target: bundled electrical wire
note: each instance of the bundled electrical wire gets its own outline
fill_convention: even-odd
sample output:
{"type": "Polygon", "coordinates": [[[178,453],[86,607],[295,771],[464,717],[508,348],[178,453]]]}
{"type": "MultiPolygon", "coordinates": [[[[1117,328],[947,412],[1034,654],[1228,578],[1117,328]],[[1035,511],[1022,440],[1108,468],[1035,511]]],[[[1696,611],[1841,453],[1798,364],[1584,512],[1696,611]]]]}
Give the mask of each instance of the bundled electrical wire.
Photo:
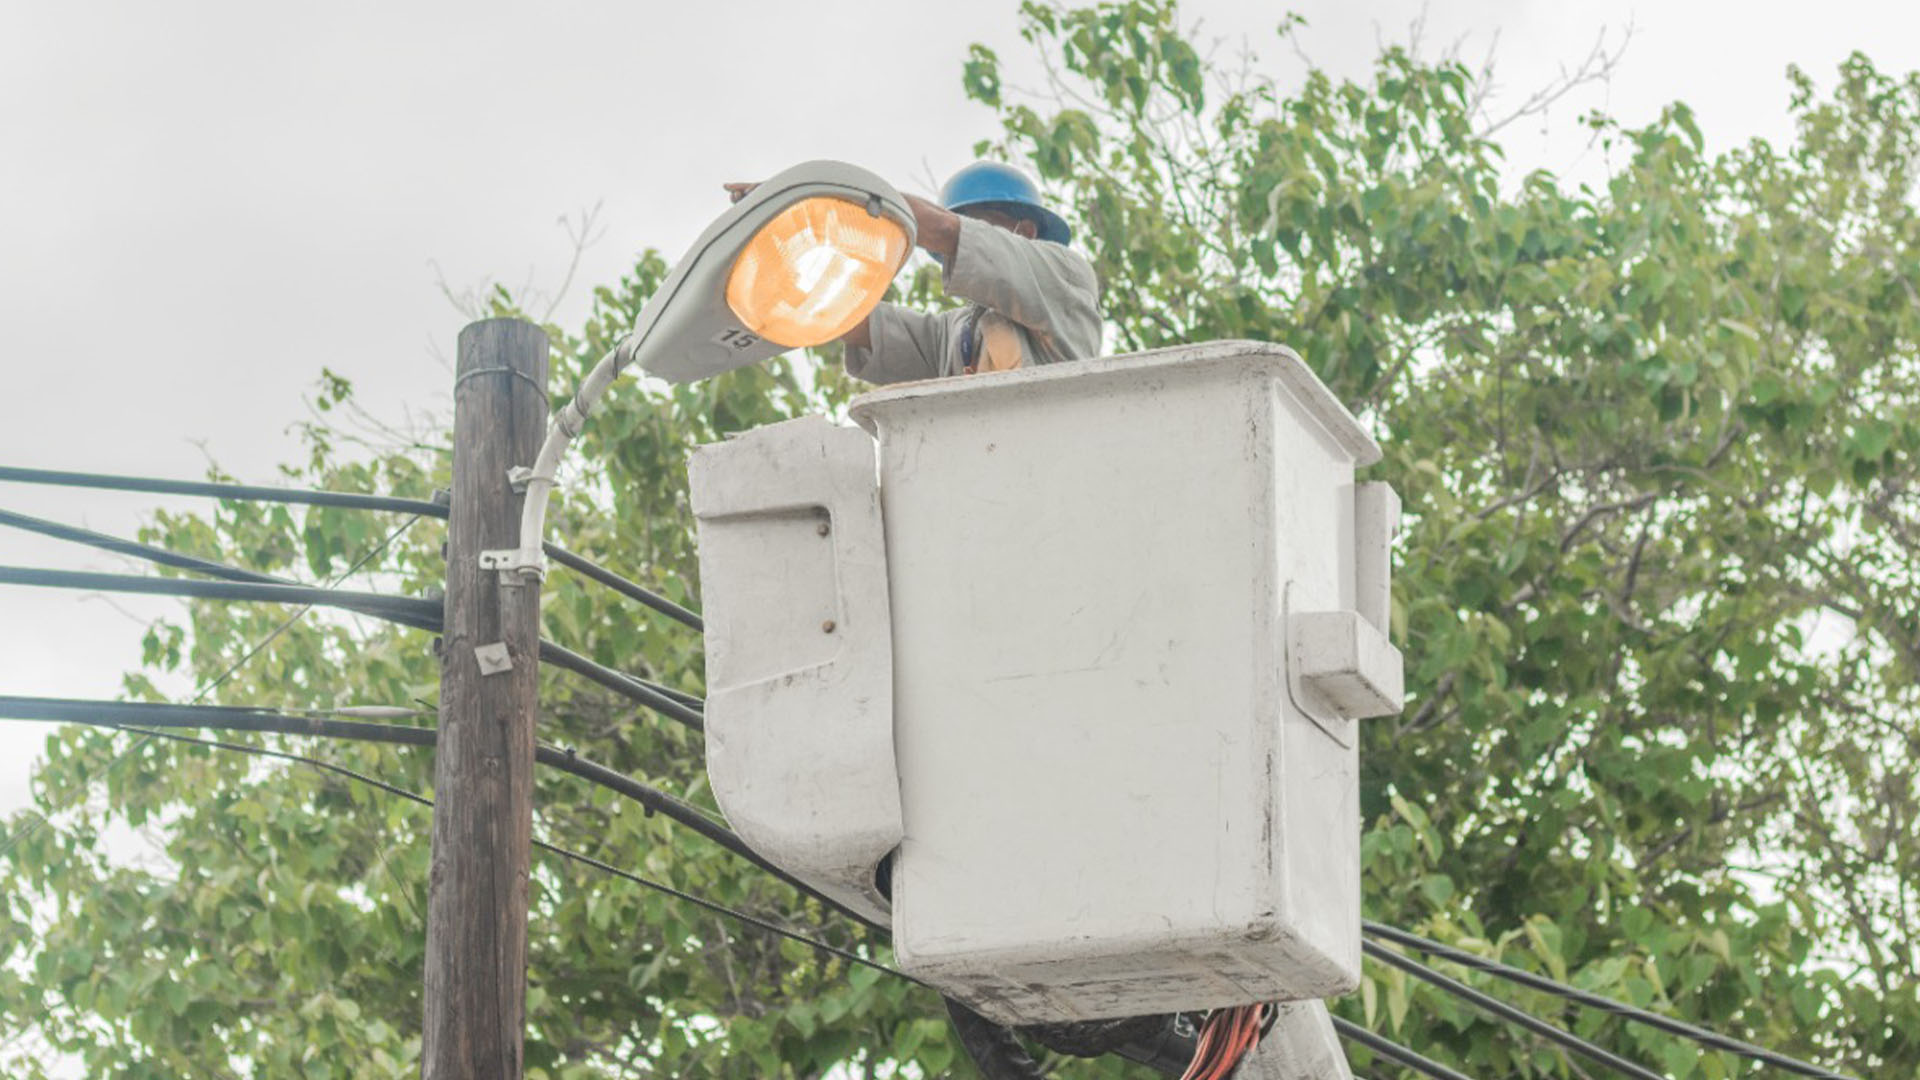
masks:
{"type": "MultiPolygon", "coordinates": [[[[446,520],[449,514],[448,504],[441,502],[344,492],[281,488],[210,482],[177,481],[152,478],[0,466],[0,482],[11,482],[289,504],[298,504],[373,511],[400,512],[446,520]]],[[[701,616],[579,555],[551,543],[544,544],[544,552],[556,562],[618,592],[696,631],[704,630],[701,616]]],[[[91,544],[83,535],[103,539],[83,531],[9,513],[10,520],[1,522],[91,544]]],[[[145,552],[131,551],[142,557],[151,557],[145,552]]]]}
{"type": "Polygon", "coordinates": [[[1275,1016],[1274,1005],[1264,1003],[1215,1010],[1208,1014],[1202,1025],[1194,1054],[1181,1080],[1226,1080],[1245,1057],[1254,1050],[1275,1016]]]}
{"type": "MultiPolygon", "coordinates": [[[[416,715],[410,707],[355,707],[304,713],[199,704],[203,698],[310,607],[323,603],[432,631],[442,626],[436,602],[337,589],[421,516],[447,517],[443,503],[353,494],[56,472],[0,466],[0,480],[404,512],[415,515],[326,587],[310,586],[0,509],[0,523],[222,580],[163,579],[0,567],[0,583],[74,587],[305,605],[184,706],[0,696],[0,717],[78,721],[138,732],[143,739],[164,738],[302,762],[431,805],[423,796],[302,755],[194,738],[147,727],[207,727],[347,737],[421,745],[436,743],[434,729],[361,722],[416,715]]],[[[1279,1012],[1272,1003],[1218,1009],[1206,1015],[1196,1038],[1185,1016],[1119,1020],[1131,1038],[1115,1046],[1117,1030],[1100,1032],[1096,1050],[1055,1048],[1085,1057],[1113,1051],[1172,1075],[1195,1038],[1182,1080],[1228,1080],[1272,1027],[1279,1012]]],[[[1843,1074],[1565,985],[1380,923],[1366,922],[1364,934],[1570,1000],[1798,1075],[1848,1080],[1843,1074]]],[[[754,853],[720,822],[662,792],[557,748],[540,746],[537,760],[615,790],[675,819],[842,913],[884,934],[886,927],[845,909],[754,853]]],[[[1371,941],[1365,943],[1367,955],[1629,1077],[1657,1074],[1371,941]]],[[[702,727],[700,698],[610,670],[543,639],[540,660],[581,674],[697,730],[702,727]]],[[[1039,1063],[1020,1045],[1015,1033],[949,1001],[963,1044],[989,1077],[1026,1080],[1042,1075],[1039,1063]]],[[[897,969],[573,852],[535,841],[537,846],[870,968],[918,982],[897,969]]],[[[558,562],[698,631],[700,617],[564,549],[547,544],[545,553],[558,562]]],[[[1468,1080],[1462,1074],[1335,1016],[1339,1035],[1435,1080],[1468,1080]]],[[[1086,1036],[1086,1031],[1029,1031],[1042,1044],[1086,1036]]],[[[46,819],[9,839],[8,848],[46,819]]]]}

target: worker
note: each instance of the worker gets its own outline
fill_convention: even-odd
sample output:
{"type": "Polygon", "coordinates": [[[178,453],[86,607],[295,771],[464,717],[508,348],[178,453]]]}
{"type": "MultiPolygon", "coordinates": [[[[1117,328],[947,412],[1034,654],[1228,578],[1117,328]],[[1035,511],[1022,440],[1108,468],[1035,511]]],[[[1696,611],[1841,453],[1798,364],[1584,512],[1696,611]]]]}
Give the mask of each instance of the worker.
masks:
{"type": "MultiPolygon", "coordinates": [[[[965,307],[931,314],[884,302],[843,337],[847,373],[872,383],[895,383],[1083,359],[1099,355],[1102,334],[1096,274],[1089,262],[1070,247],[1069,224],[1045,205],[1034,182],[1015,167],[997,162],[977,162],[962,169],[945,184],[938,204],[911,194],[906,197],[916,222],[917,242],[941,264],[946,292],[967,301],[965,307]]],[[[736,201],[754,185],[728,184],[736,201]]]]}

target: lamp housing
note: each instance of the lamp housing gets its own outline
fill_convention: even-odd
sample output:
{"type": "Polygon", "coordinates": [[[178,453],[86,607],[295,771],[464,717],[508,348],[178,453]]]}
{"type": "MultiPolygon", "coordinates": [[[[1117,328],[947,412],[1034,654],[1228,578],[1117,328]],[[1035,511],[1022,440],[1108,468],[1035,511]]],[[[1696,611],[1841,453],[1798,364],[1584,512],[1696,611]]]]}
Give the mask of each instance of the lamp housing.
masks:
{"type": "Polygon", "coordinates": [[[563,454],[609,386],[632,364],[678,384],[712,377],[797,348],[826,343],[844,334],[874,309],[915,243],[914,218],[901,193],[871,172],[842,162],[821,160],[796,165],[756,186],[703,232],[644,306],[632,330],[589,371],[571,400],[558,411],[532,466],[511,478],[526,491],[517,546],[480,552],[480,568],[499,572],[505,585],[544,578],[543,542],[547,501],[563,454]]]}
{"type": "Polygon", "coordinates": [[[679,384],[707,378],[795,349],[823,344],[848,332],[872,311],[912,250],[916,235],[913,216],[900,192],[875,174],[844,162],[820,160],[794,166],[761,183],[704,231],[646,304],[635,324],[632,361],[650,373],[679,384]]]}

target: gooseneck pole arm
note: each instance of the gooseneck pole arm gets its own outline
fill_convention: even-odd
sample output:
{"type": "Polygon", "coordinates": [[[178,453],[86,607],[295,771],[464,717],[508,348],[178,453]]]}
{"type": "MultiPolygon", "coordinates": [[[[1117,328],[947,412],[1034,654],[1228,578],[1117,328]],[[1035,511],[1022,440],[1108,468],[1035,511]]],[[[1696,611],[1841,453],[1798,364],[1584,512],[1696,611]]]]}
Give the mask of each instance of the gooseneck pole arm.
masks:
{"type": "Polygon", "coordinates": [[[524,484],[525,494],[516,549],[482,551],[480,555],[480,568],[500,571],[502,579],[543,580],[546,567],[542,549],[547,508],[561,460],[604,393],[630,363],[645,335],[643,328],[637,328],[599,360],[580,385],[573,399],[557,412],[530,469],[509,477],[517,486],[524,484]]]}

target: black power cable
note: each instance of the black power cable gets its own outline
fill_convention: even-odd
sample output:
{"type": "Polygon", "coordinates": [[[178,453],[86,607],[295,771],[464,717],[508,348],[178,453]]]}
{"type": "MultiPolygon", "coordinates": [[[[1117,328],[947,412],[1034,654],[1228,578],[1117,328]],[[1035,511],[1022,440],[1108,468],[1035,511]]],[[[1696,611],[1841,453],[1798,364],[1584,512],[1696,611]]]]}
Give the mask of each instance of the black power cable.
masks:
{"type": "MultiPolygon", "coordinates": [[[[241,729],[331,735],[430,745],[435,734],[429,729],[300,718],[269,711],[230,707],[72,701],[60,699],[0,697],[0,717],[88,721],[80,714],[123,709],[154,710],[144,722],[159,723],[162,716],[180,716],[179,726],[218,726],[241,729]]],[[[1382,924],[1366,922],[1367,933],[1699,1042],[1703,1045],[1772,1064],[1797,1074],[1829,1080],[1851,1080],[1840,1074],[1479,957],[1382,924]]],[[[313,604],[336,600],[353,611],[372,601],[431,607],[429,602],[370,594],[251,582],[204,582],[0,567],[0,585],[17,579],[26,584],[84,582],[70,587],[115,587],[128,582],[193,587],[182,594],[221,597],[228,589],[245,588],[240,598],[313,604]]],[[[881,928],[787,874],[687,803],[668,809],[672,797],[564,751],[545,746],[536,750],[540,761],[596,781],[686,824],[816,899],[872,927],[881,928]]],[[[1402,969],[1484,1009],[1638,1080],[1657,1080],[1659,1075],[1397,954],[1367,942],[1367,954],[1402,969]]],[[[542,658],[588,675],[698,730],[702,727],[698,712],[666,695],[672,692],[607,669],[543,640],[542,658]],[[549,650],[565,659],[554,661],[549,650]]],[[[1002,1064],[1018,1071],[1018,1059],[1009,1056],[1002,1064]]],[[[380,617],[399,619],[393,612],[379,611],[380,617]]],[[[123,589],[127,591],[170,592],[162,589],[123,589]]]]}
{"type": "MultiPolygon", "coordinates": [[[[406,513],[445,519],[450,510],[440,502],[364,494],[198,481],[190,481],[0,466],[0,481],[150,493],[406,513]]],[[[704,630],[701,616],[575,553],[551,542],[542,544],[545,553],[557,563],[575,571],[697,631],[704,630]]]]}
{"type": "MultiPolygon", "coordinates": [[[[736,910],[660,882],[637,875],[571,849],[534,839],[532,846],[674,897],[761,930],[805,945],[824,955],[830,955],[923,985],[919,980],[890,966],[778,925],[773,921],[736,910]]],[[[390,794],[430,807],[434,805],[432,800],[416,792],[310,756],[235,743],[184,736],[169,731],[144,729],[128,725],[119,729],[149,737],[205,746],[299,763],[363,783],[390,794]]]]}
{"type": "MultiPolygon", "coordinates": [[[[203,701],[282,634],[302,618],[314,605],[308,604],[299,608],[251,645],[235,660],[212,679],[203,684],[192,698],[190,704],[197,704],[203,701]]],[[[420,519],[418,514],[408,518],[383,536],[381,540],[359,556],[341,573],[325,584],[328,589],[336,588],[382,554],[420,519]]],[[[0,855],[4,855],[45,823],[47,819],[40,815],[26,828],[12,834],[0,848],[0,855]]],[[[106,769],[110,770],[119,762],[149,740],[144,736],[119,751],[107,762],[106,769]]]]}
{"type": "Polygon", "coordinates": [[[1464,1074],[1400,1045],[1356,1024],[1336,1016],[1331,1019],[1336,1030],[1341,1037],[1365,1047],[1434,1080],[1472,1080],[1464,1074]]]}
{"type": "MultiPolygon", "coordinates": [[[[771,921],[739,911],[621,869],[587,855],[535,839],[532,846],[606,872],[767,932],[932,990],[925,982],[900,970],[787,929],[771,921]]],[[[1044,1072],[1013,1036],[1012,1030],[996,1025],[951,999],[944,998],[965,1049],[989,1070],[990,1080],[1042,1080],[1044,1072]]],[[[426,796],[313,757],[239,744],[194,738],[161,731],[144,731],[145,735],[301,763],[343,776],[427,806],[434,805],[426,796]]],[[[141,733],[141,728],[128,726],[120,729],[141,733]]],[[[1400,1051],[1417,1058],[1411,1051],[1400,1051]]]]}
{"type": "Polygon", "coordinates": [[[957,1000],[944,998],[945,1006],[951,1025],[963,1048],[976,1065],[984,1080],[1045,1080],[1046,1072],[1042,1065],[1025,1049],[1012,1029],[996,1024],[957,1000]]]}
{"type": "MultiPolygon", "coordinates": [[[[532,846],[699,906],[712,912],[846,960],[930,989],[925,982],[896,968],[787,929],[767,919],[754,916],[624,870],[585,854],[535,839],[532,846]]],[[[948,1009],[973,1017],[963,1030],[956,1021],[964,1047],[991,1068],[990,1080],[1043,1080],[1045,1074],[1017,1042],[1010,1029],[999,1027],[951,999],[945,999],[948,1009]]],[[[145,735],[301,763],[366,783],[391,794],[431,807],[433,801],[415,792],[309,756],[152,730],[145,735]]],[[[839,905],[799,883],[789,882],[839,909],[839,905]]],[[[140,728],[122,725],[121,730],[141,732],[140,728]]],[[[757,864],[763,861],[756,855],[748,855],[757,864]]],[[[777,870],[773,871],[784,879],[788,876],[777,870]]]]}
{"type": "MultiPolygon", "coordinates": [[[[407,798],[425,799],[399,788],[334,765],[302,756],[151,731],[151,727],[215,727],[233,730],[349,738],[416,746],[434,746],[438,738],[435,729],[337,719],[237,706],[211,706],[0,696],[0,718],[76,722],[148,734],[315,764],[407,798]]],[[[836,912],[884,935],[890,928],[844,906],[753,851],[741,838],[690,804],[567,750],[536,744],[536,760],[613,790],[690,828],[836,912]]],[[[1000,1027],[946,998],[957,1031],[970,1055],[998,1080],[1040,1080],[1042,1073],[1022,1071],[1031,1061],[1011,1029],[1000,1027]]],[[[721,908],[577,853],[568,853],[534,841],[541,846],[756,925],[753,917],[721,908]]],[[[1135,1058],[1158,1064],[1169,1059],[1163,1047],[1154,1047],[1157,1056],[1135,1058]]],[[[891,968],[882,969],[922,985],[921,981],[891,968]]],[[[1129,1046],[1116,1050],[1128,1057],[1129,1046]]]]}
{"type": "Polygon", "coordinates": [[[243,569],[171,551],[165,549],[11,511],[0,509],[0,524],[47,536],[145,560],[157,564],[200,573],[225,580],[269,584],[298,584],[267,574],[243,569]]]}
{"type": "Polygon", "coordinates": [[[823,954],[829,954],[930,989],[925,982],[898,969],[850,951],[784,928],[770,920],[734,909],[630,872],[579,852],[538,840],[532,840],[533,846],[638,884],[756,928],[808,946],[823,954]]]}
{"type": "MultiPolygon", "coordinates": [[[[215,728],[265,733],[344,738],[427,747],[437,744],[437,732],[430,728],[332,718],[318,713],[296,713],[249,707],[101,701],[0,695],[0,718],[73,722],[156,735],[314,764],[411,799],[415,794],[317,759],[241,745],[189,738],[155,730],[161,728],[215,728]]],[[[658,789],[563,749],[538,743],[535,760],[612,790],[685,826],[866,928],[884,934],[891,929],[843,906],[759,855],[734,833],[696,807],[658,789]]],[[[1003,1027],[948,998],[947,1011],[963,1046],[991,1080],[1035,1080],[1043,1075],[1034,1059],[1020,1044],[1014,1029],[1003,1027]]],[[[1174,1073],[1191,1054],[1192,1033],[1180,1034],[1166,1018],[1140,1018],[1127,1024],[1164,1023],[1169,1030],[1109,1048],[1109,1052],[1174,1073]]],[[[628,876],[618,868],[581,855],[584,860],[610,873],[628,876]]],[[[752,922],[753,917],[723,909],[724,913],[752,922]]],[[[658,883],[641,881],[651,887],[673,891],[658,883]]],[[[888,967],[889,972],[920,981],[888,967]]],[[[708,906],[696,896],[689,901],[708,906]]]]}
{"type": "MultiPolygon", "coordinates": [[[[443,607],[435,601],[301,585],[273,577],[53,523],[27,518],[31,526],[16,520],[26,516],[0,511],[0,524],[15,525],[174,566],[224,578],[216,581],[0,566],[0,583],[240,601],[332,606],[437,634],[443,627],[443,607]]],[[[703,729],[699,698],[616,671],[543,638],[539,657],[544,661],[577,673],[644,706],[696,730],[703,729]]]]}
{"type": "Polygon", "coordinates": [[[1697,1042],[1702,1045],[1759,1061],[1798,1075],[1827,1080],[1856,1080],[1843,1074],[1680,1021],[1653,1013],[1449,946],[1394,927],[1368,920],[1363,922],[1363,932],[1369,936],[1388,941],[1486,973],[1697,1042]]]}
{"type": "MultiPolygon", "coordinates": [[[[203,728],[350,739],[426,747],[437,745],[437,731],[433,728],[330,718],[318,713],[295,713],[241,706],[185,705],[0,695],[0,719],[68,722],[120,729],[136,725],[145,728],[203,728]]],[[[805,884],[754,851],[738,835],[694,805],[569,750],[536,743],[536,761],[614,791],[685,826],[817,900],[872,927],[872,923],[805,884]]]]}
{"type": "Polygon", "coordinates": [[[581,655],[543,638],[539,645],[539,657],[541,661],[579,674],[696,731],[704,731],[704,718],[696,709],[699,699],[624,674],[596,663],[581,655]]]}
{"type": "Polygon", "coordinates": [[[0,566],[0,584],[8,584],[198,598],[338,607],[422,629],[439,630],[441,620],[441,606],[430,601],[374,593],[251,581],[217,581],[0,566]]]}
{"type": "Polygon", "coordinates": [[[430,517],[445,518],[449,512],[443,504],[421,500],[352,493],[295,489],[216,482],[170,480],[154,478],[0,466],[0,481],[121,491],[293,504],[416,514],[430,517]]]}
{"type": "MultiPolygon", "coordinates": [[[[427,630],[440,630],[440,612],[430,601],[301,586],[277,578],[0,509],[0,523],[224,579],[223,583],[0,567],[0,585],[7,583],[335,606],[427,630]]],[[[1844,1075],[1492,961],[1380,924],[1367,922],[1366,933],[1696,1041],[1701,1044],[1821,1080],[1851,1080],[1844,1075]]],[[[442,504],[389,497],[0,467],[0,480],[404,512],[444,518],[448,512],[442,504]]],[[[541,641],[541,660],[572,670],[697,730],[703,729],[699,698],[608,669],[549,641],[541,641]]],[[[1368,945],[1369,954],[1632,1077],[1656,1075],[1512,1007],[1391,952],[1368,945]]],[[[555,561],[695,628],[703,628],[699,617],[554,544],[544,546],[555,561]]],[[[741,844],[730,849],[840,910],[846,910],[783,873],[741,844]]],[[[605,769],[607,781],[621,775],[605,769]]]]}
{"type": "Polygon", "coordinates": [[[704,632],[704,623],[701,616],[606,569],[549,541],[542,545],[545,554],[555,562],[677,621],[696,631],[704,632]]]}
{"type": "MultiPolygon", "coordinates": [[[[396,787],[340,767],[302,756],[151,731],[155,727],[194,728],[210,727],[268,733],[337,737],[415,746],[436,745],[436,729],[349,720],[239,706],[212,706],[0,696],[0,718],[73,722],[156,735],[314,764],[409,798],[424,799],[396,787]]],[[[742,839],[689,803],[569,751],[536,743],[536,761],[604,786],[684,825],[834,911],[884,935],[890,928],[844,906],[755,852],[742,839]]],[[[949,1014],[964,1048],[993,1080],[1041,1080],[1043,1073],[1021,1046],[1013,1030],[997,1025],[947,998],[949,1014]]],[[[540,846],[758,926],[761,921],[638,877],[587,856],[565,852],[534,841],[540,846]]],[[[1156,1045],[1146,1057],[1131,1047],[1118,1047],[1115,1052],[1157,1065],[1182,1061],[1174,1047],[1156,1045]]],[[[920,980],[888,967],[882,969],[924,986],[920,980]]]]}
{"type": "Polygon", "coordinates": [[[1663,1076],[1535,1017],[1519,1009],[1370,941],[1362,941],[1365,954],[1431,984],[1488,1012],[1636,1080],[1667,1080],[1663,1076]]]}
{"type": "MultiPolygon", "coordinates": [[[[0,524],[238,583],[294,588],[308,588],[295,582],[23,514],[0,509],[0,524]]],[[[704,725],[696,710],[703,704],[697,697],[616,672],[549,641],[541,641],[541,659],[586,677],[699,731],[704,725]]],[[[373,595],[327,590],[336,606],[426,630],[441,630],[442,610],[426,601],[386,597],[398,605],[371,605],[366,598],[373,595]]],[[[556,560],[651,606],[665,605],[698,624],[698,617],[571,553],[559,552],[556,560]]],[[[83,581],[71,584],[57,571],[32,571],[25,568],[0,568],[0,574],[12,569],[33,579],[14,583],[83,588],[96,587],[83,581]]],[[[175,592],[150,584],[117,586],[117,591],[149,591],[172,595],[218,595],[205,592],[175,592]]],[[[219,598],[244,599],[249,597],[232,595],[219,598]]],[[[144,584],[155,579],[131,578],[144,584]]],[[[263,595],[257,598],[288,602],[263,595]]]]}

